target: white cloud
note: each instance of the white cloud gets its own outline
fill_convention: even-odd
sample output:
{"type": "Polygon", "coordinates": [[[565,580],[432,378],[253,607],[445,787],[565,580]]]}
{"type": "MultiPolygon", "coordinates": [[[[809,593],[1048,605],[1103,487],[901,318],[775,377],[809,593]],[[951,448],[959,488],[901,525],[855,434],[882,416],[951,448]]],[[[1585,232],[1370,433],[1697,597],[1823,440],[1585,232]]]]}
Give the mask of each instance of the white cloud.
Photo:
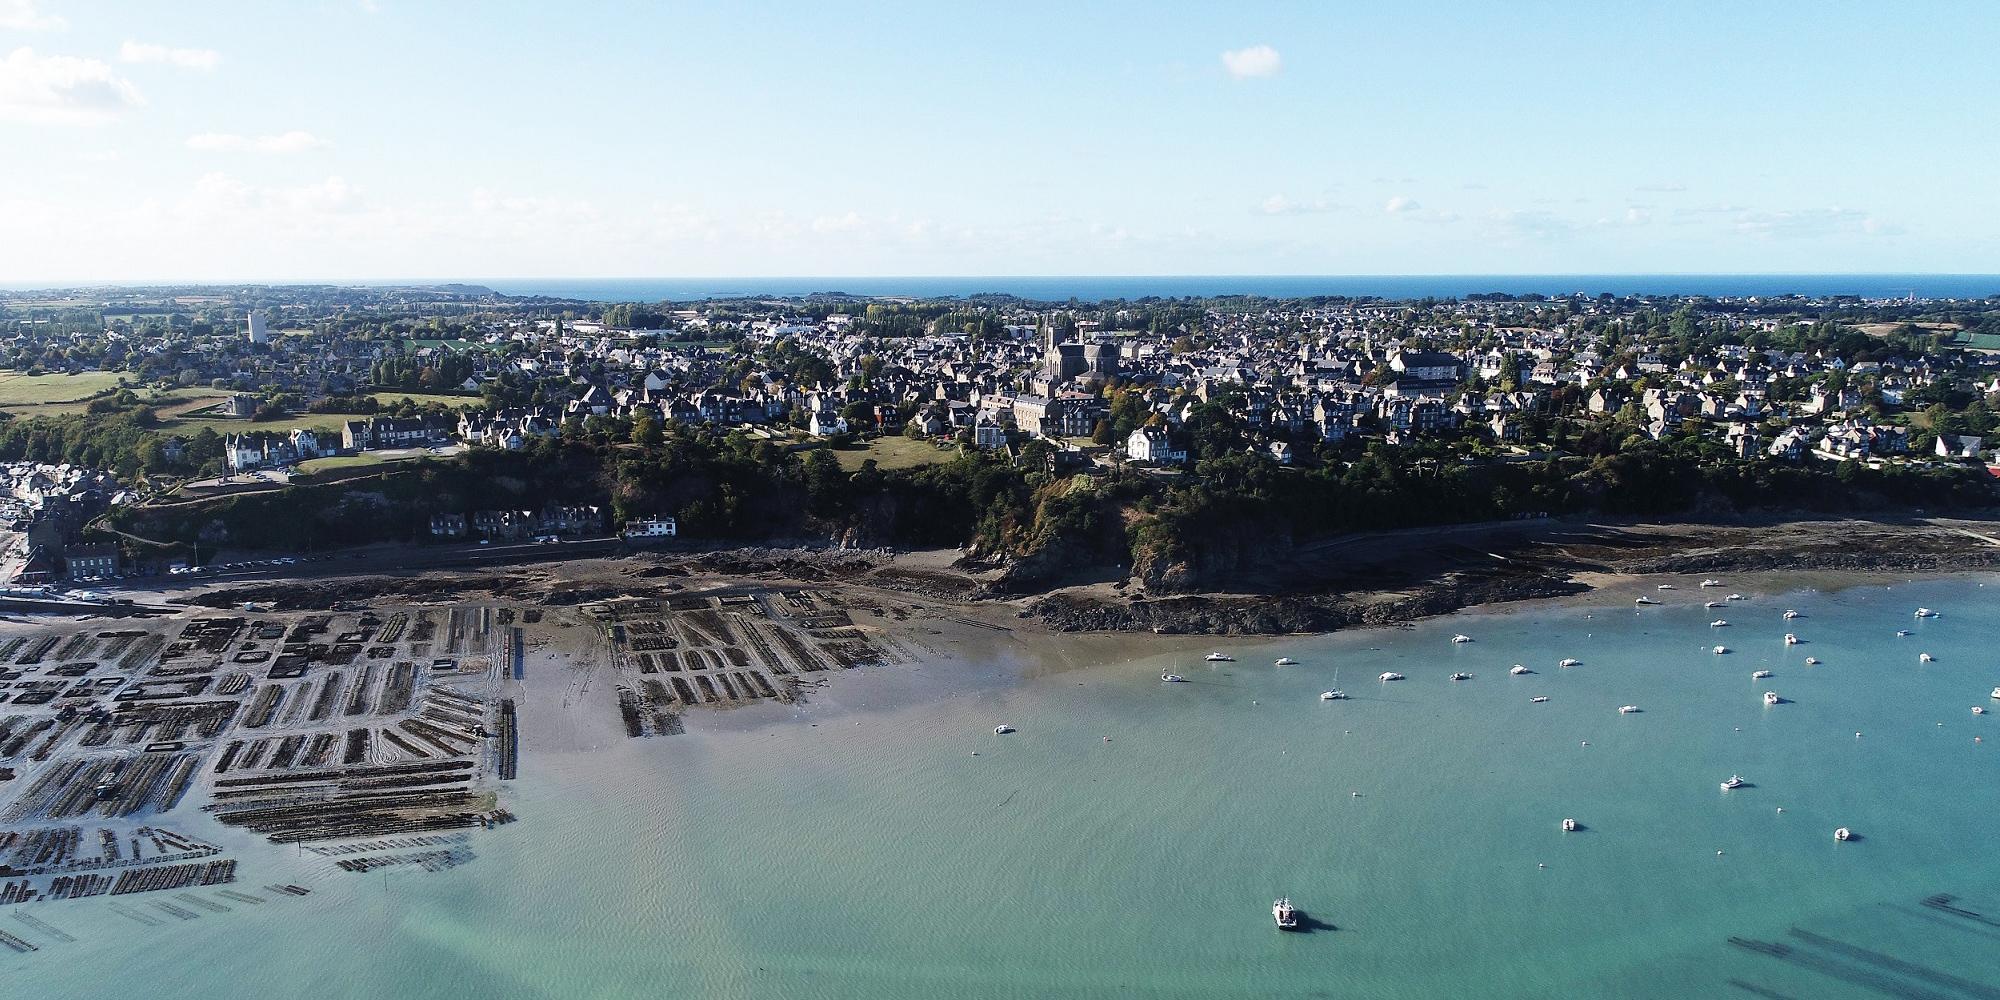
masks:
{"type": "Polygon", "coordinates": [[[37,0],[0,0],[0,30],[61,30],[67,27],[67,21],[60,16],[44,14],[38,11],[37,0]]]}
{"type": "Polygon", "coordinates": [[[819,234],[838,233],[852,233],[861,230],[865,224],[861,214],[851,210],[840,216],[822,216],[814,219],[811,224],[812,231],[819,234]]]}
{"type": "Polygon", "coordinates": [[[1384,206],[1384,211],[1391,214],[1402,214],[1416,211],[1422,207],[1418,202],[1406,196],[1396,195],[1387,200],[1384,206]]]}
{"type": "Polygon", "coordinates": [[[1275,76],[1282,68],[1282,57],[1272,46],[1259,44],[1254,46],[1222,52],[1220,58],[1227,72],[1236,79],[1265,78],[1275,76]]]}
{"type": "Polygon", "coordinates": [[[188,148],[205,151],[228,152],[250,152],[275,155],[294,154],[328,147],[331,143],[306,131],[292,130],[281,134],[256,137],[225,133],[202,133],[190,137],[185,141],[188,148]]]}
{"type": "Polygon", "coordinates": [[[181,68],[205,72],[212,71],[220,61],[220,54],[212,49],[175,48],[162,45],[127,40],[121,45],[119,57],[122,62],[137,64],[166,64],[181,68]]]}
{"type": "Polygon", "coordinates": [[[1733,228],[1739,233],[1761,238],[1822,238],[1839,234],[1900,232],[1900,228],[1886,223],[1862,211],[1835,206],[1823,209],[1805,209],[1766,211],[1744,211],[1734,219],[1733,228]]]}
{"type": "Polygon", "coordinates": [[[1261,214],[1274,216],[1322,213],[1334,211],[1338,207],[1323,198],[1309,201],[1296,201],[1281,194],[1273,194],[1259,205],[1258,210],[1261,214]]]}
{"type": "Polygon", "coordinates": [[[42,56],[23,46],[0,60],[0,120],[61,123],[100,121],[146,103],[132,82],[116,75],[107,64],[93,59],[65,56],[42,56]]]}

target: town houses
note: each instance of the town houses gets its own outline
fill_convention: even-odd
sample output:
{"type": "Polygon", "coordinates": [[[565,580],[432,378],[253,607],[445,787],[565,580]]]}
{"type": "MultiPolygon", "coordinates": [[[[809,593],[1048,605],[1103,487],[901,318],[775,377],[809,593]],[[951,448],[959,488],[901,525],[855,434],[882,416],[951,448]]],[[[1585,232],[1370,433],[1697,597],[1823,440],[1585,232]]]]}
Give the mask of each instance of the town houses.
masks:
{"type": "MultiPolygon", "coordinates": [[[[0,321],[0,361],[23,366],[58,358],[67,370],[112,370],[177,409],[156,430],[162,464],[185,475],[284,469],[321,457],[389,452],[524,451],[544,442],[581,438],[629,449],[695,430],[783,449],[877,449],[879,438],[919,438],[922,457],[981,452],[1072,475],[1128,467],[1146,477],[1193,476],[1218,443],[1271,465],[1305,470],[1354,460],[1377,447],[1438,446],[1461,462],[1505,462],[1666,441],[1737,461],[1999,466],[2000,363],[1927,328],[1841,319],[1862,310],[1923,310],[1907,302],[1472,297],[1457,301],[1196,299],[1052,305],[1002,298],[937,301],[821,296],[636,307],[518,300],[472,290],[340,290],[285,303],[255,288],[195,316],[106,312],[101,330],[0,321]],[[238,315],[253,302],[266,318],[261,340],[242,335],[238,315]],[[199,412],[179,401],[201,390],[212,400],[199,412]]],[[[659,537],[676,510],[568,512],[538,508],[447,513],[430,525],[433,538],[502,541],[647,527],[637,537],[659,537]]]]}

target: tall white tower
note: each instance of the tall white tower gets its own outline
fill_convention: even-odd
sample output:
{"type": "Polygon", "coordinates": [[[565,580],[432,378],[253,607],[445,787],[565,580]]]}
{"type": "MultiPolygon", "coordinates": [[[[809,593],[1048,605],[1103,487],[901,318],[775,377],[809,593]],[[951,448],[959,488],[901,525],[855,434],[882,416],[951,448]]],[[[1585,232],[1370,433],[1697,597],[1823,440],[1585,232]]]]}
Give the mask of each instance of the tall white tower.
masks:
{"type": "Polygon", "coordinates": [[[269,343],[269,335],[263,314],[259,311],[252,310],[247,316],[248,332],[248,341],[253,344],[269,343]]]}

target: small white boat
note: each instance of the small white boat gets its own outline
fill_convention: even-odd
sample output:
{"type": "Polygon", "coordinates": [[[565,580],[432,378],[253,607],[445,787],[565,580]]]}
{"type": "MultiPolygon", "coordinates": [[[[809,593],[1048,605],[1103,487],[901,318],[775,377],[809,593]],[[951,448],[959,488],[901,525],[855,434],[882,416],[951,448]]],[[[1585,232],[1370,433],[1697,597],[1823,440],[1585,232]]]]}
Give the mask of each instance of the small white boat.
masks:
{"type": "Polygon", "coordinates": [[[1698,585],[1701,587],[1718,587],[1722,586],[1722,582],[1714,579],[1705,579],[1698,585]]]}
{"type": "Polygon", "coordinates": [[[1164,682],[1175,683],[1180,683],[1185,681],[1184,677],[1176,673],[1167,672],[1163,672],[1160,679],[1164,682]]]}
{"type": "Polygon", "coordinates": [[[1473,641],[1471,637],[1463,634],[1458,634],[1453,637],[1451,641],[1454,643],[1469,643],[1473,641]]]}
{"type": "Polygon", "coordinates": [[[1910,630],[1906,629],[1898,629],[1895,634],[1898,637],[1906,637],[1912,634],[1910,630]]]}
{"type": "Polygon", "coordinates": [[[1919,607],[1914,613],[1914,617],[1919,618],[1930,618],[1937,617],[1938,613],[1931,609],[1919,607]]]}
{"type": "Polygon", "coordinates": [[[1235,657],[1219,652],[1211,652],[1204,657],[1204,660],[1210,662],[1233,662],[1235,657]]]}
{"type": "Polygon", "coordinates": [[[1531,696],[1531,702],[1536,704],[1545,703],[1549,700],[1548,696],[1531,696]]]}
{"type": "Polygon", "coordinates": [[[1729,621],[1722,619],[1716,619],[1710,623],[1710,627],[1714,628],[1725,627],[1729,627],[1729,621]]]}
{"type": "Polygon", "coordinates": [[[1295,665],[1300,662],[1288,656],[1281,656],[1273,662],[1276,666],[1295,665]]]}
{"type": "Polygon", "coordinates": [[[1559,667],[1566,668],[1581,665],[1582,661],[1574,658],[1565,658],[1559,662],[1559,667]]]}
{"type": "Polygon", "coordinates": [[[1795,645],[1800,643],[1801,641],[1797,635],[1792,633],[1786,633],[1784,637],[1784,643],[1787,645],[1795,645]]]}
{"type": "Polygon", "coordinates": [[[1299,916],[1287,897],[1274,901],[1272,912],[1276,926],[1282,930],[1296,930],[1299,926],[1299,916]]]}
{"type": "Polygon", "coordinates": [[[1716,609],[1725,607],[1725,602],[1719,601],[1709,601],[1704,604],[1704,607],[1708,609],[1716,609]]]}
{"type": "Polygon", "coordinates": [[[1722,782],[1720,787],[1724,790],[1733,790],[1744,786],[1748,783],[1738,775],[1733,775],[1728,779],[1722,782]]]}
{"type": "MultiPolygon", "coordinates": [[[[1510,669],[1509,673],[1516,676],[1529,674],[1533,671],[1520,664],[1516,664],[1510,669]]],[[[2000,687],[1995,690],[2000,692],[2000,687]]],[[[1995,695],[2000,698],[2000,693],[1995,695]]]]}
{"type": "Polygon", "coordinates": [[[1935,658],[1930,654],[1926,652],[1920,654],[1919,659],[1921,663],[1925,663],[1934,662],[1935,658]]]}
{"type": "Polygon", "coordinates": [[[1733,593],[1728,595],[1727,600],[1734,601],[1742,601],[1747,599],[1744,596],[1738,593],[1733,593]]]}
{"type": "Polygon", "coordinates": [[[1782,702],[1782,698],[1774,691],[1768,691],[1763,693],[1763,700],[1766,705],[1777,705],[1782,702]]]}
{"type": "Polygon", "coordinates": [[[1321,701],[1327,701],[1342,700],[1346,698],[1344,692],[1337,690],[1329,690],[1321,693],[1319,697],[1321,701]]]}
{"type": "Polygon", "coordinates": [[[1675,589],[1674,585],[1670,584],[1661,584],[1656,587],[1657,590],[1666,591],[1675,589]]]}
{"type": "Polygon", "coordinates": [[[1575,832],[1579,827],[1577,821],[1572,818],[1564,818],[1561,823],[1561,829],[1565,832],[1575,832]]]}
{"type": "Polygon", "coordinates": [[[1796,619],[1802,617],[1799,611],[1789,609],[1783,613],[1783,617],[1788,620],[1796,619]]]}
{"type": "Polygon", "coordinates": [[[1773,672],[1767,669],[1761,669],[1753,672],[1752,679],[1764,679],[1773,676],[1773,672]]]}
{"type": "Polygon", "coordinates": [[[1404,675],[1397,672],[1390,671],[1382,673],[1378,679],[1383,682],[1398,681],[1405,679],[1404,675]]]}
{"type": "Polygon", "coordinates": [[[1729,650],[1727,646],[1721,645],[1717,645],[1712,648],[1712,653],[1718,655],[1728,654],[1729,650]]]}
{"type": "Polygon", "coordinates": [[[1002,724],[995,727],[994,731],[996,735],[1003,735],[1015,733],[1016,729],[1010,725],[1002,724]]]}
{"type": "Polygon", "coordinates": [[[1641,711],[1639,707],[1635,705],[1620,706],[1617,710],[1619,714],[1635,714],[1641,711]]]}
{"type": "Polygon", "coordinates": [[[1450,675],[1450,680],[1455,681],[1462,681],[1472,679],[1472,674],[1464,672],[1455,672],[1450,675]]]}
{"type": "Polygon", "coordinates": [[[1842,826],[1834,831],[1834,840],[1842,842],[1851,840],[1853,835],[1850,829],[1842,826]]]}
{"type": "Polygon", "coordinates": [[[1634,604],[1639,605],[1656,605],[1661,602],[1645,596],[1635,598],[1634,604]]]}
{"type": "Polygon", "coordinates": [[[1979,715],[1987,714],[1987,709],[1983,706],[1974,705],[1971,709],[1972,714],[1979,715]]]}
{"type": "Polygon", "coordinates": [[[1812,665],[1817,665],[1822,662],[1816,656],[1809,656],[1805,658],[1804,663],[1809,666],[1812,665]]]}
{"type": "Polygon", "coordinates": [[[1990,697],[1994,699],[2000,699],[2000,686],[1996,686],[1991,693],[1990,697]]]}

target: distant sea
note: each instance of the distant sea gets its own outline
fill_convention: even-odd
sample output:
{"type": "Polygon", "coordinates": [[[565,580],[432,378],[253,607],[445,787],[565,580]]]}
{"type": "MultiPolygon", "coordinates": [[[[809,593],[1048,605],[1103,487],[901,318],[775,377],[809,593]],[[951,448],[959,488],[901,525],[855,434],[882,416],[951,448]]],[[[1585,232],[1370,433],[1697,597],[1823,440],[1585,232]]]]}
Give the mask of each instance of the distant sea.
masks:
{"type": "Polygon", "coordinates": [[[830,291],[869,296],[947,297],[996,293],[1043,301],[1127,299],[1243,294],[1277,298],[1320,296],[1372,296],[1388,299],[1443,298],[1485,293],[1529,294],[1702,295],[1719,297],[1856,295],[1868,298],[1982,298],[2000,293],[2000,275],[1942,274],[1569,274],[1565,275],[1269,275],[1257,276],[809,277],[517,279],[469,281],[506,294],[604,301],[679,301],[748,296],[799,296],[830,291]]]}

